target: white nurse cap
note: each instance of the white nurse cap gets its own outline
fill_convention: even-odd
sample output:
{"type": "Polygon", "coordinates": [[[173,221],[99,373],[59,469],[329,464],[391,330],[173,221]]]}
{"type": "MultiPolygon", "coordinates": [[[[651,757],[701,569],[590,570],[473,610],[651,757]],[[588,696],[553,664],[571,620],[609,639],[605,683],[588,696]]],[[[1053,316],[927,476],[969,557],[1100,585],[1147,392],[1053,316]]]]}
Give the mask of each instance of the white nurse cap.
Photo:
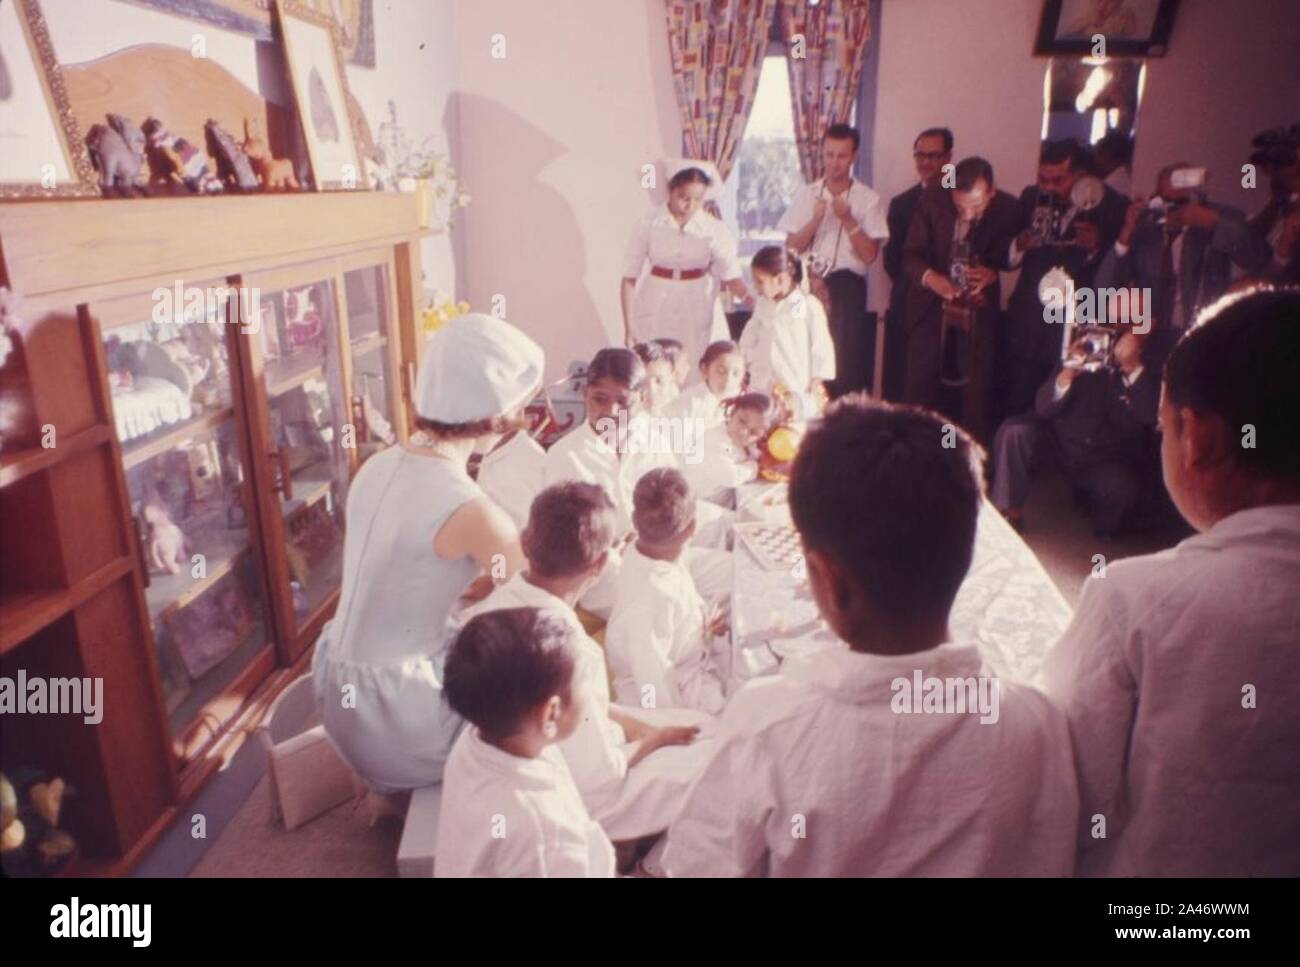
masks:
{"type": "Polygon", "coordinates": [[[704,200],[714,200],[722,195],[722,179],[714,163],[702,160],[672,157],[661,159],[658,164],[660,177],[652,194],[657,201],[668,201],[668,183],[677,173],[688,168],[696,168],[704,172],[710,180],[709,186],[705,189],[704,200]]]}
{"type": "Polygon", "coordinates": [[[485,419],[512,411],[527,401],[540,384],[544,368],[544,350],[519,329],[501,319],[480,313],[471,313],[449,320],[428,337],[415,391],[415,409],[422,418],[442,423],[457,424],[485,419]]]}

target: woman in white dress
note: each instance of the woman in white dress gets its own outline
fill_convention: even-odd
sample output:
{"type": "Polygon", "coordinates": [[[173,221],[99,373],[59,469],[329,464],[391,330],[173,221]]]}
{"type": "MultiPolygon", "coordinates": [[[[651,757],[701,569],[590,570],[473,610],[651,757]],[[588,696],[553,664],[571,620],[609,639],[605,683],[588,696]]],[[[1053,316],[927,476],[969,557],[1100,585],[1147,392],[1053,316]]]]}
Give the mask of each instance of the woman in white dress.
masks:
{"type": "Polygon", "coordinates": [[[544,366],[543,352],[529,337],[502,320],[472,313],[449,322],[430,336],[415,389],[416,424],[424,439],[392,447],[370,458],[357,474],[348,494],[342,589],[337,612],[319,637],[313,661],[315,691],[327,734],[344,759],[374,790],[387,793],[438,783],[462,721],[443,700],[441,675],[448,616],[480,574],[502,581],[523,564],[518,533],[510,517],[481,491],[465,470],[470,455],[516,424],[523,407],[539,386],[544,366]]]}
{"type": "Polygon", "coordinates": [[[662,164],[667,182],[667,201],[657,204],[637,222],[629,242],[620,294],[627,346],[663,337],[679,340],[688,359],[697,361],[711,342],[728,338],[726,323],[718,302],[719,286],[747,304],[751,297],[742,279],[735,238],[726,226],[701,206],[720,192],[721,182],[711,163],[691,160],[676,160],[662,164]]]}

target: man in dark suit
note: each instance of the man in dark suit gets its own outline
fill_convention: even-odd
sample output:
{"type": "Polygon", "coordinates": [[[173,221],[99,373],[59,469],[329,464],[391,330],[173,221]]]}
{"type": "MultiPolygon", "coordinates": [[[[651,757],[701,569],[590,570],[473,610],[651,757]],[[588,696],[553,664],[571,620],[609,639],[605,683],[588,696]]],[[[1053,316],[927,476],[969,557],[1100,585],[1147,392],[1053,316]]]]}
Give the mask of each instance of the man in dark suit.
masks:
{"type": "Polygon", "coordinates": [[[946,128],[928,128],[914,140],[913,155],[919,183],[892,198],[886,215],[890,236],[883,253],[884,267],[891,281],[890,303],[887,311],[883,366],[883,399],[900,400],[903,394],[906,353],[904,319],[908,281],[902,271],[904,246],[911,221],[923,189],[939,181],[943,173],[943,167],[951,162],[954,142],[952,132],[946,128]]]}
{"type": "Polygon", "coordinates": [[[1128,208],[1119,235],[1107,251],[1095,276],[1097,288],[1134,287],[1151,290],[1155,323],[1166,330],[1167,338],[1187,329],[1201,308],[1217,299],[1228,287],[1233,263],[1249,274],[1263,271],[1273,256],[1267,241],[1249,226],[1241,211],[1201,200],[1198,188],[1185,186],[1183,182],[1199,180],[1199,170],[1181,161],[1163,168],[1157,178],[1158,209],[1152,209],[1147,198],[1137,197],[1128,208]]]}
{"type": "Polygon", "coordinates": [[[902,271],[907,284],[904,318],[906,349],[904,400],[928,406],[953,417],[986,445],[992,434],[992,375],[1001,310],[998,269],[1005,267],[1006,253],[1020,221],[1014,197],[996,189],[992,167],[984,158],[969,157],[956,164],[954,188],[948,189],[940,181],[922,190],[904,244],[902,271]],[[953,259],[955,249],[966,249],[968,260],[953,259]]]}
{"type": "Polygon", "coordinates": [[[1064,468],[1100,536],[1112,536],[1131,524],[1156,478],[1154,433],[1160,392],[1160,360],[1145,352],[1146,338],[1126,331],[1115,345],[1109,363],[1098,370],[1083,367],[1084,351],[1078,346],[1044,383],[1036,395],[1035,412],[1007,419],[998,429],[993,449],[994,463],[991,500],[1015,527],[1022,527],[1022,511],[1034,463],[1048,456],[1064,468]]]}
{"type": "Polygon", "coordinates": [[[1093,285],[1097,266],[1120,232],[1128,200],[1106,185],[1099,205],[1087,212],[1071,204],[1071,192],[1080,178],[1088,174],[1089,159],[1086,150],[1072,140],[1045,143],[1040,154],[1037,183],[1025,188],[1020,197],[1021,230],[1007,257],[1008,267],[1022,270],[1010,298],[1004,330],[999,378],[1000,415],[1014,416],[1031,410],[1037,389],[1061,359],[1061,328],[1046,322],[1038,284],[1052,267],[1061,266],[1072,278],[1076,291],[1093,285]],[[1046,241],[1035,228],[1035,215],[1052,214],[1060,228],[1046,241]]]}

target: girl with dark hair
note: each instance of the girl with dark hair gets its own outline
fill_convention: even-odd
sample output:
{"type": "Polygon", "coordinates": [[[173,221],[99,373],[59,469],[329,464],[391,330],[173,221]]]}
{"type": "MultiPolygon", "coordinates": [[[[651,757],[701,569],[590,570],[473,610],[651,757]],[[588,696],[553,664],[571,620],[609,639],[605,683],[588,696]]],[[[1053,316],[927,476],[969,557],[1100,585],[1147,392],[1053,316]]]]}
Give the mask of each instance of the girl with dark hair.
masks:
{"type": "Polygon", "coordinates": [[[726,400],[724,404],[725,422],[708,430],[704,436],[701,461],[697,464],[686,464],[682,472],[700,498],[725,506],[732,506],[735,488],[757,479],[758,469],[757,443],[767,434],[775,409],[772,399],[765,394],[750,392],[726,400]]]}
{"type": "Polygon", "coordinates": [[[825,383],[835,378],[836,370],[835,354],[824,308],[818,298],[802,290],[803,270],[798,256],[790,250],[768,245],[755,254],[751,263],[755,285],[761,294],[757,306],[741,337],[740,347],[749,369],[751,389],[777,396],[792,409],[795,416],[819,413],[827,398],[825,383]]]}
{"type": "Polygon", "coordinates": [[[685,389],[666,411],[666,415],[696,421],[705,430],[721,425],[724,419],[723,405],[724,401],[739,394],[742,390],[746,372],[744,359],[735,343],[723,339],[708,346],[698,364],[702,380],[685,389]]]}
{"type": "Polygon", "coordinates": [[[629,347],[640,341],[665,337],[681,341],[688,359],[696,359],[712,340],[727,338],[727,327],[718,298],[720,286],[738,299],[749,301],[736,252],[736,239],[726,226],[703,208],[703,203],[719,194],[722,182],[710,163],[683,159],[663,163],[661,169],[666,181],[667,198],[638,220],[629,242],[620,292],[626,342],[629,347]]]}

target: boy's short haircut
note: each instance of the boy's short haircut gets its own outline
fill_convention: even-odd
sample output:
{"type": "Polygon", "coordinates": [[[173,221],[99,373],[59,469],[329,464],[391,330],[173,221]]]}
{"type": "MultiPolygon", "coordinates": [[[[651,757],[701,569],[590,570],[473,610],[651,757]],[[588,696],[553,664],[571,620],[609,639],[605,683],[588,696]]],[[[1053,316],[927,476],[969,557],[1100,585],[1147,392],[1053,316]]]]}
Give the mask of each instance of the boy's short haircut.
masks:
{"type": "Polygon", "coordinates": [[[633,493],[633,521],[639,537],[651,545],[662,545],[670,543],[681,535],[693,521],[695,513],[694,495],[684,476],[674,468],[657,468],[647,472],[638,480],[633,493]]]}
{"type": "Polygon", "coordinates": [[[803,439],[792,469],[789,494],[792,517],[806,547],[834,558],[875,609],[906,621],[946,617],[971,562],[982,495],[982,453],[963,430],[921,407],[874,403],[859,393],[837,400],[803,439]]]}
{"type": "Polygon", "coordinates": [[[589,364],[586,374],[587,381],[589,385],[603,379],[609,379],[623,384],[634,390],[640,389],[646,378],[645,365],[634,351],[621,347],[607,347],[598,351],[589,364]]]}
{"type": "Polygon", "coordinates": [[[444,669],[444,690],[451,708],[489,737],[500,739],[517,733],[526,715],[555,694],[567,704],[570,700],[577,654],[571,627],[559,616],[537,608],[523,607],[485,612],[474,617],[461,629],[450,646],[444,669]]]}
{"type": "Polygon", "coordinates": [[[543,489],[532,502],[527,522],[520,538],[531,575],[544,578],[566,578],[576,576],[591,568],[612,545],[615,529],[614,506],[602,485],[578,481],[567,481],[543,489]]]}
{"type": "Polygon", "coordinates": [[[1165,392],[1170,405],[1219,417],[1238,440],[1244,440],[1250,426],[1253,446],[1236,445],[1231,448],[1231,457],[1240,469],[1258,478],[1300,483],[1300,287],[1262,285],[1223,297],[1206,308],[1170,354],[1164,369],[1165,392]]]}

